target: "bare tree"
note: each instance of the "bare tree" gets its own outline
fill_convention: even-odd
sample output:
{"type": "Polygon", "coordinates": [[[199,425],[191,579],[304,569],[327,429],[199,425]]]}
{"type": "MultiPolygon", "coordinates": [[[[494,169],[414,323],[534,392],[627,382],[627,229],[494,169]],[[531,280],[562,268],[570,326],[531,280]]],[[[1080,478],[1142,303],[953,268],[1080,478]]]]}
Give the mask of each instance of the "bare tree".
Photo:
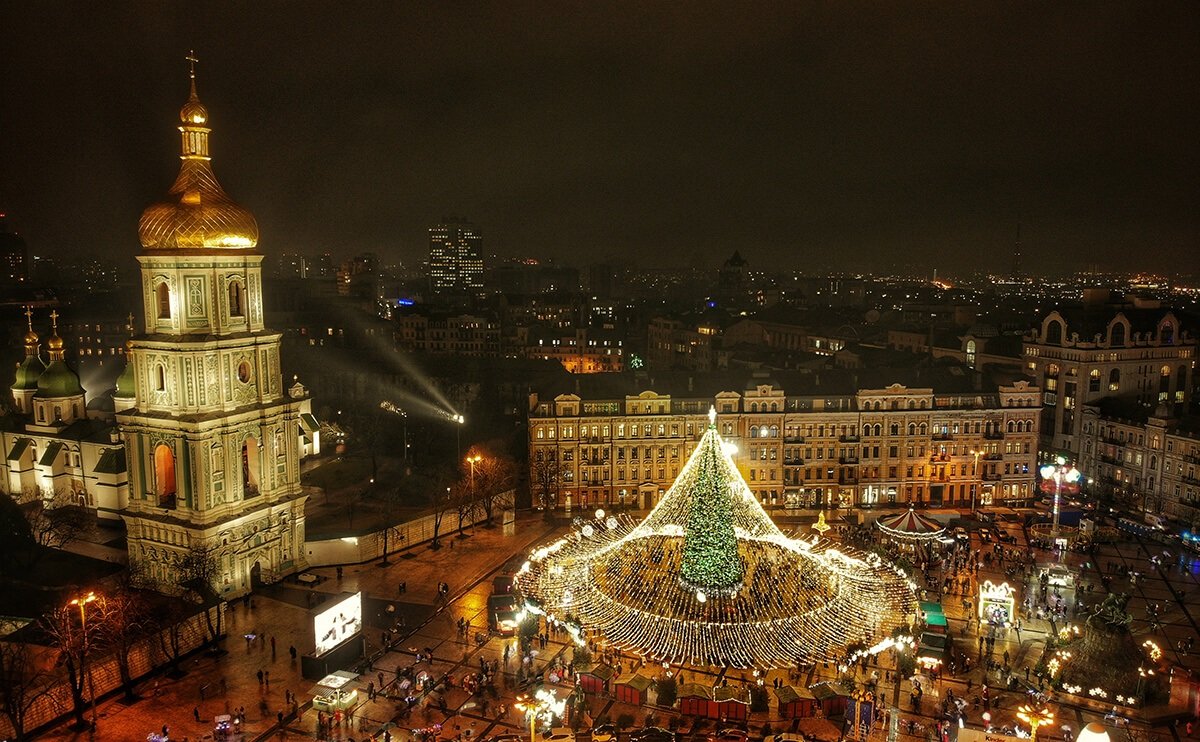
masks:
{"type": "Polygon", "coordinates": [[[130,653],[136,644],[151,633],[153,626],[151,619],[149,602],[146,593],[138,588],[140,572],[135,568],[131,567],[114,589],[98,605],[96,612],[98,622],[98,637],[104,649],[112,651],[116,660],[126,700],[132,702],[137,698],[133,691],[133,680],[130,664],[130,653]]]}
{"type": "MultiPolygon", "coordinates": [[[[32,489],[25,492],[22,499],[21,505],[30,527],[30,531],[37,546],[53,549],[62,549],[79,538],[91,525],[93,519],[86,509],[78,504],[73,494],[64,487],[52,491],[32,489]]],[[[43,550],[34,548],[35,553],[43,550]]]]}
{"type": "Polygon", "coordinates": [[[532,484],[536,491],[539,498],[539,504],[546,512],[548,517],[556,504],[563,470],[563,466],[550,451],[547,456],[543,458],[535,460],[532,465],[532,484]]]}
{"type": "Polygon", "coordinates": [[[31,708],[39,699],[49,693],[56,679],[53,673],[32,652],[29,644],[21,642],[1,641],[0,646],[0,713],[8,718],[18,741],[26,739],[25,725],[31,708]]]}
{"type": "Polygon", "coordinates": [[[223,633],[221,622],[222,612],[220,608],[221,599],[217,589],[220,576],[220,566],[218,556],[219,547],[214,544],[199,542],[194,542],[183,556],[178,565],[182,585],[194,591],[203,607],[207,631],[206,642],[215,644],[223,633]],[[217,619],[214,625],[211,608],[217,606],[217,619]]]}
{"type": "Polygon", "coordinates": [[[515,486],[517,475],[516,462],[506,454],[473,446],[468,452],[466,466],[470,467],[473,461],[474,472],[466,472],[473,480],[472,484],[478,507],[482,509],[486,521],[491,524],[501,497],[515,486]]]}
{"type": "Polygon", "coordinates": [[[35,544],[30,525],[23,508],[12,495],[4,493],[0,495],[0,563],[15,564],[29,567],[37,552],[41,551],[35,544]]]}
{"type": "Polygon", "coordinates": [[[88,677],[89,659],[98,637],[100,621],[95,618],[86,621],[86,615],[77,605],[67,604],[55,609],[41,618],[41,626],[59,652],[60,659],[67,672],[67,680],[73,703],[73,712],[76,718],[76,726],[81,729],[88,727],[83,715],[87,705],[84,695],[84,687],[88,677]]]}
{"type": "Polygon", "coordinates": [[[476,495],[472,490],[468,480],[458,480],[451,487],[449,497],[458,520],[458,533],[462,534],[466,521],[472,520],[479,507],[479,502],[476,495]]]}
{"type": "Polygon", "coordinates": [[[433,485],[429,492],[428,498],[434,522],[431,543],[431,549],[439,549],[441,545],[439,536],[445,515],[454,508],[454,501],[452,497],[453,489],[453,480],[444,472],[434,477],[433,485]]]}

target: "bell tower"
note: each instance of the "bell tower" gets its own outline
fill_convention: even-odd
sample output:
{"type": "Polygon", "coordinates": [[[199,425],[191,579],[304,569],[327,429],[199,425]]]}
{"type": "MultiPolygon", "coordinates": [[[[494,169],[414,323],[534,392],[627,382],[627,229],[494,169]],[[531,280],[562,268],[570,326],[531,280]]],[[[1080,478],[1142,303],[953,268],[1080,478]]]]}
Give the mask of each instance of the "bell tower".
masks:
{"type": "Polygon", "coordinates": [[[217,557],[217,592],[233,597],[304,567],[304,504],[299,478],[301,414],[309,412],[310,402],[297,386],[293,396],[285,392],[280,366],[280,333],[266,329],[262,309],[261,252],[257,250],[259,231],[253,215],[227,195],[215,178],[209,153],[209,113],[196,94],[195,55],[189,55],[190,96],[180,111],[181,159],[180,173],[164,198],[145,208],[139,223],[144,329],[129,342],[133,406],[117,414],[129,464],[130,496],[122,516],[127,524],[130,563],[143,565],[148,576],[170,592],[182,579],[177,566],[190,549],[201,548],[217,557]]]}

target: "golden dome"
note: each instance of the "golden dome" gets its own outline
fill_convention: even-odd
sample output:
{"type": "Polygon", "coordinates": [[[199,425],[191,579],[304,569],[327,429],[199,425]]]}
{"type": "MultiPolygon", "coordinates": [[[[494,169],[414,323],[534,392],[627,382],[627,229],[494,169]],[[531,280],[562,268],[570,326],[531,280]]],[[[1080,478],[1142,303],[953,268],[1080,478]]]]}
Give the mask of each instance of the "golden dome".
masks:
{"type": "Polygon", "coordinates": [[[47,342],[47,346],[49,350],[54,351],[62,350],[64,346],[62,338],[56,335],[52,335],[47,342]]]}
{"type": "Polygon", "coordinates": [[[34,331],[30,330],[24,335],[24,341],[25,345],[34,345],[38,343],[40,338],[34,331]]]}
{"type": "Polygon", "coordinates": [[[180,172],[165,198],[152,204],[145,209],[139,221],[139,240],[145,249],[192,249],[203,248],[248,249],[255,247],[259,238],[257,222],[251,213],[231,199],[223,190],[212,171],[208,149],[208,112],[197,97],[193,68],[190,96],[180,111],[182,147],[180,172]]]}
{"type": "Polygon", "coordinates": [[[208,119],[208,113],[207,109],[199,100],[197,96],[193,77],[191,91],[189,99],[180,110],[180,119],[183,124],[188,124],[200,126],[206,124],[208,119]]]}

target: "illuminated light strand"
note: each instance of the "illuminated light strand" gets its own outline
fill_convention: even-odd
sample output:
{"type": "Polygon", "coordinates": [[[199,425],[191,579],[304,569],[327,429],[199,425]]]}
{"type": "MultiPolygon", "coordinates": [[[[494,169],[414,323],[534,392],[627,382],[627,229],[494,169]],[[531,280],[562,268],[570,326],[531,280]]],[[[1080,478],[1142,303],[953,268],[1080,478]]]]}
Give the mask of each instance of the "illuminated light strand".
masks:
{"type": "Polygon", "coordinates": [[[788,538],[767,516],[738,472],[714,427],[709,428],[669,491],[640,524],[627,517],[598,518],[547,546],[534,550],[518,575],[518,583],[533,611],[543,613],[553,623],[573,629],[576,642],[586,639],[576,626],[615,647],[668,663],[756,668],[793,666],[797,663],[845,659],[847,645],[867,645],[871,654],[907,642],[889,637],[913,613],[915,585],[901,571],[879,558],[815,537],[810,540],[788,538]],[[728,523],[711,553],[693,546],[690,558],[704,560],[711,554],[737,554],[739,582],[731,587],[723,582],[733,570],[726,564],[701,565],[700,582],[680,579],[692,527],[709,528],[705,518],[693,518],[699,494],[725,499],[716,511],[730,519],[737,552],[728,551],[728,523]],[[714,584],[703,583],[711,574],[714,584]]]}

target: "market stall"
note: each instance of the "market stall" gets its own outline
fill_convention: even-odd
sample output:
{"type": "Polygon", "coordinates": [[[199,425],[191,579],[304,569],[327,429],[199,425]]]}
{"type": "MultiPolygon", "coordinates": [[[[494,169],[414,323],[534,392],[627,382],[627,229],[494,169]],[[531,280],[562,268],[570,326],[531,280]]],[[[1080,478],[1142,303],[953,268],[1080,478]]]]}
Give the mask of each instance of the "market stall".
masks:
{"type": "Polygon", "coordinates": [[[610,682],[617,673],[613,668],[603,663],[598,663],[587,670],[578,674],[578,685],[585,693],[606,694],[610,691],[610,682]]]}
{"type": "Polygon", "coordinates": [[[1004,625],[1011,624],[1016,616],[1016,591],[1007,583],[994,584],[990,580],[982,582],[979,589],[978,616],[981,622],[985,622],[995,625],[1004,625]]]}
{"type": "Polygon", "coordinates": [[[723,722],[730,721],[745,721],[748,717],[751,698],[749,688],[738,686],[722,686],[715,689],[713,696],[712,710],[709,717],[719,719],[723,722]]]}
{"type": "Polygon", "coordinates": [[[712,692],[709,686],[696,683],[685,683],[679,689],[679,709],[681,714],[696,716],[709,716],[709,709],[712,699],[712,692]]]}
{"type": "Polygon", "coordinates": [[[313,689],[313,708],[322,711],[344,710],[356,704],[358,693],[357,689],[348,688],[348,684],[358,678],[357,674],[347,671],[337,671],[326,676],[319,681],[313,689]]]}
{"type": "Polygon", "coordinates": [[[784,719],[790,719],[807,718],[813,716],[816,700],[812,692],[805,688],[796,688],[788,684],[774,689],[779,716],[784,719]]]}
{"type": "Polygon", "coordinates": [[[647,691],[652,683],[651,679],[636,673],[618,680],[615,685],[615,695],[618,702],[641,706],[648,702],[647,691]]]}

